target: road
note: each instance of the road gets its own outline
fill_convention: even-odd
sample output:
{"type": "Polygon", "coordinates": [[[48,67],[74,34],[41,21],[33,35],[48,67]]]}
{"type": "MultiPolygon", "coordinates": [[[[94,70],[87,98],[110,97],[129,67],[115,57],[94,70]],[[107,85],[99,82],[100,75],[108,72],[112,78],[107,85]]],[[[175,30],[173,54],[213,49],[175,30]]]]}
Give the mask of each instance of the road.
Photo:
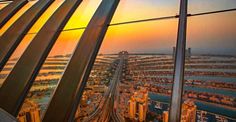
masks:
{"type": "Polygon", "coordinates": [[[119,60],[119,64],[118,65],[111,81],[111,84],[109,88],[108,92],[106,92],[102,101],[99,105],[98,109],[95,110],[93,114],[92,114],[87,118],[83,121],[86,122],[92,122],[90,121],[99,122],[108,122],[113,121],[117,122],[124,121],[121,119],[123,118],[118,115],[117,114],[114,108],[114,106],[117,93],[118,95],[117,88],[118,84],[122,75],[122,71],[124,62],[124,55],[121,55],[119,60]]]}

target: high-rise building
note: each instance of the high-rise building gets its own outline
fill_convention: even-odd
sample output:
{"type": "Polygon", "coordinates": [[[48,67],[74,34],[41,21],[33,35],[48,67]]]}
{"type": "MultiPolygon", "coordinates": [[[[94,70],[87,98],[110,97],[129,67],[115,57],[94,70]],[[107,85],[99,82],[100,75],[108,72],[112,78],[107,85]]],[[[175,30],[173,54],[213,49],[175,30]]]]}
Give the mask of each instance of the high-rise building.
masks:
{"type": "Polygon", "coordinates": [[[191,48],[188,48],[186,51],[186,56],[187,58],[191,58],[191,48]]]}
{"type": "Polygon", "coordinates": [[[176,48],[177,47],[173,47],[172,58],[174,59],[175,58],[176,48]]]}
{"type": "Polygon", "coordinates": [[[42,121],[40,119],[40,110],[37,104],[32,101],[28,100],[26,100],[23,105],[21,110],[18,116],[18,118],[17,116],[19,122],[38,122],[42,121]]]}
{"type": "MultiPolygon", "coordinates": [[[[189,48],[185,50],[185,55],[187,59],[190,58],[191,58],[192,53],[191,52],[191,48],[189,48]]],[[[172,57],[174,60],[176,52],[176,47],[173,47],[173,50],[172,57]]]]}
{"type": "MultiPolygon", "coordinates": [[[[195,122],[196,120],[196,113],[197,107],[192,100],[186,100],[182,105],[181,121],[182,122],[195,122]]],[[[163,122],[168,122],[169,113],[168,111],[164,111],[163,114],[163,122]]]]}
{"type": "Polygon", "coordinates": [[[130,119],[134,119],[135,118],[136,110],[136,103],[133,97],[131,97],[131,99],[129,101],[129,115],[130,119]]]}
{"type": "Polygon", "coordinates": [[[181,122],[195,122],[196,120],[196,113],[197,107],[194,103],[194,102],[190,100],[186,100],[182,105],[182,109],[181,122]]]}
{"type": "Polygon", "coordinates": [[[145,89],[140,89],[139,91],[135,92],[133,96],[132,95],[129,101],[129,115],[130,119],[135,120],[141,121],[145,121],[146,117],[146,115],[148,107],[148,91],[145,89]]]}
{"type": "Polygon", "coordinates": [[[164,111],[163,114],[163,122],[168,122],[169,115],[168,111],[164,111]]]}

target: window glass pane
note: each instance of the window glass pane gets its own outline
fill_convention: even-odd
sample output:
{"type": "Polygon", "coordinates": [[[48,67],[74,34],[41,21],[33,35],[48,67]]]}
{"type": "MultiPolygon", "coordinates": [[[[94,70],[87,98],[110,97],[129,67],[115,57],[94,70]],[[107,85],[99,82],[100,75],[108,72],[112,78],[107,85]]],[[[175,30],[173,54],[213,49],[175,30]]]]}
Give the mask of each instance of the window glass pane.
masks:
{"type": "Polygon", "coordinates": [[[173,0],[169,1],[161,0],[121,0],[119,5],[114,15],[110,26],[107,32],[87,82],[85,90],[77,110],[76,119],[78,121],[82,120],[87,121],[98,121],[106,119],[106,117],[110,116],[110,120],[129,121],[139,120],[140,121],[162,121],[167,118],[165,113],[168,113],[171,92],[173,77],[173,58],[172,49],[176,44],[176,38],[178,21],[177,19],[173,19],[157,21],[148,21],[144,22],[118,25],[114,24],[116,23],[169,16],[174,16],[178,13],[179,1],[173,0]]]}
{"type": "Polygon", "coordinates": [[[172,49],[175,44],[177,31],[178,19],[171,19],[167,20],[153,21],[139,23],[135,23],[123,25],[110,26],[106,34],[92,70],[83,95],[78,108],[77,120],[94,121],[98,121],[109,116],[114,120],[115,118],[124,121],[132,120],[147,121],[152,121],[157,120],[162,121],[163,113],[164,111],[168,111],[170,99],[173,76],[173,60],[172,49]]]}
{"type": "Polygon", "coordinates": [[[112,21],[111,23],[125,22],[128,21],[139,20],[153,18],[169,16],[174,16],[177,14],[178,14],[179,1],[177,0],[121,0],[119,5],[116,11],[112,21]]]}
{"type": "Polygon", "coordinates": [[[234,0],[190,0],[188,1],[189,5],[188,3],[188,12],[192,14],[196,13],[205,12],[212,11],[216,11],[220,10],[229,9],[236,8],[236,1],[234,0]]]}
{"type": "Polygon", "coordinates": [[[50,17],[61,5],[64,1],[65,0],[55,0],[47,9],[36,22],[31,28],[28,33],[36,33],[40,30],[50,17]]]}
{"type": "Polygon", "coordinates": [[[90,18],[92,17],[95,12],[97,7],[98,7],[102,0],[83,0],[83,2],[80,7],[79,6],[73,15],[73,17],[69,20],[67,24],[64,28],[64,30],[66,30],[80,28],[86,27],[89,22],[90,18]]]}
{"type": "Polygon", "coordinates": [[[58,83],[59,79],[60,79],[72,53],[80,37],[84,30],[75,30],[71,31],[62,31],[56,42],[45,62],[42,67],[33,84],[33,85],[30,90],[25,101],[20,113],[18,118],[22,117],[21,116],[25,117],[24,111],[28,109],[29,108],[25,107],[28,103],[27,102],[29,101],[34,103],[34,105],[37,105],[38,112],[40,112],[40,114],[41,118],[46,109],[50,99],[58,83]]]}
{"type": "Polygon", "coordinates": [[[38,116],[42,117],[46,110],[50,100],[58,84],[58,82],[61,77],[62,76],[68,62],[80,38],[84,31],[84,29],[77,29],[82,27],[84,27],[83,28],[87,26],[87,24],[96,10],[101,1],[102,0],[84,0],[77,9],[67,23],[57,40],[49,54],[40,71],[35,80],[35,81],[28,94],[20,113],[19,114],[18,119],[22,118],[20,117],[25,117],[24,111],[28,109],[27,106],[30,102],[34,104],[30,106],[32,107],[35,105],[40,115],[38,116]]]}
{"type": "Polygon", "coordinates": [[[185,80],[182,111],[182,120],[201,121],[211,122],[215,121],[230,122],[236,121],[236,96],[235,92],[236,88],[236,39],[235,35],[236,31],[236,16],[236,12],[226,12],[222,13],[209,15],[190,17],[188,19],[187,42],[186,56],[185,65],[185,80]]]}
{"type": "Polygon", "coordinates": [[[7,62],[6,64],[0,73],[0,88],[2,84],[5,80],[8,75],[11,71],[15,65],[19,58],[22,54],[26,47],[26,45],[28,45],[33,38],[34,38],[35,34],[27,34],[24,38],[19,46],[18,46],[13,54],[7,62]]]}
{"type": "Polygon", "coordinates": [[[10,21],[9,19],[8,21],[0,30],[0,36],[15,22],[18,18],[24,14],[24,12],[25,12],[37,2],[38,1],[30,1],[25,5],[12,17],[11,17],[10,21]]]}
{"type": "Polygon", "coordinates": [[[57,0],[50,6],[49,7],[36,22],[31,28],[29,31],[30,34],[28,34],[23,38],[21,42],[16,49],[12,55],[7,63],[7,64],[0,73],[3,76],[1,77],[0,78],[0,87],[2,83],[3,83],[7,76],[15,65],[19,58],[23,53],[27,47],[36,35],[36,34],[46,22],[50,17],[63,2],[63,0],[57,0]],[[11,64],[10,65],[10,66],[7,65],[11,64]]]}
{"type": "Polygon", "coordinates": [[[174,16],[177,14],[178,14],[179,1],[177,0],[121,0],[119,5],[116,11],[111,23],[116,23],[130,21],[146,19],[161,17],[170,16],[174,16]]]}

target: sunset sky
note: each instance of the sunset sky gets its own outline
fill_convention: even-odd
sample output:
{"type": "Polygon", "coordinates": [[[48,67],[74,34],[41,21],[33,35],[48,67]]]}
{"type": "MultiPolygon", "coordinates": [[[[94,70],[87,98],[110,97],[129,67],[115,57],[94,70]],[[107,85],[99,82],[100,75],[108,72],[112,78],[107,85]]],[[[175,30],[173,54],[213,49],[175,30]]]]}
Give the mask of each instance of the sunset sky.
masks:
{"type": "MultiPolygon", "coordinates": [[[[168,53],[172,53],[172,47],[176,44],[178,21],[178,19],[171,19],[167,20],[154,21],[124,25],[111,26],[108,30],[99,53],[116,53],[122,50],[126,50],[130,52],[145,52],[168,53]]],[[[188,22],[187,42],[187,46],[192,48],[193,52],[200,53],[212,53],[233,54],[236,50],[236,35],[235,37],[236,29],[236,12],[227,12],[218,14],[194,17],[189,17],[188,22]]],[[[113,18],[111,23],[116,23],[128,21],[153,18],[158,17],[170,16],[178,14],[179,8],[179,0],[121,0],[113,18]]],[[[85,27],[96,10],[101,0],[84,0],[73,15],[63,30],[85,27]]],[[[81,30],[67,31],[62,32],[54,46],[49,56],[55,55],[66,54],[72,53],[84,30],[82,28],[81,30]]],[[[197,13],[201,12],[219,10],[232,8],[236,8],[236,0],[189,0],[189,13],[197,13]]],[[[34,34],[27,34],[11,58],[19,57],[23,52],[27,46],[32,40],[40,29],[53,13],[63,2],[63,0],[56,0],[46,11],[34,25],[28,33],[36,33],[34,34]]],[[[26,6],[21,9],[0,31],[1,36],[8,27],[20,16],[34,4],[33,2],[29,2],[26,6]]]]}

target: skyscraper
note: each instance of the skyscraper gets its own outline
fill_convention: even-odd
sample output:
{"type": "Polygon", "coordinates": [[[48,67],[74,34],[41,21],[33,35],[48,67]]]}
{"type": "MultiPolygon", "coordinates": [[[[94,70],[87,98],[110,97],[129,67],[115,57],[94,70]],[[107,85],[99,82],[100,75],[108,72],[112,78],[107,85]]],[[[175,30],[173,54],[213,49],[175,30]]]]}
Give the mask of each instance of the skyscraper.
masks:
{"type": "Polygon", "coordinates": [[[182,111],[181,122],[195,122],[196,120],[196,113],[197,107],[194,103],[194,102],[190,100],[186,100],[182,105],[182,111]]]}
{"type": "MultiPolygon", "coordinates": [[[[190,58],[191,58],[192,53],[191,52],[191,48],[189,48],[185,50],[185,55],[187,59],[190,58]]],[[[173,47],[172,57],[174,60],[176,52],[176,47],[173,47]]]]}
{"type": "Polygon", "coordinates": [[[146,117],[146,115],[148,107],[148,91],[145,89],[140,89],[139,91],[135,92],[133,96],[132,95],[129,101],[129,115],[130,119],[135,120],[141,121],[145,121],[146,117]]]}
{"type": "Polygon", "coordinates": [[[163,114],[163,122],[168,122],[169,115],[168,111],[164,111],[163,114]]]}
{"type": "Polygon", "coordinates": [[[17,116],[19,122],[38,122],[42,121],[40,119],[40,110],[37,104],[32,101],[26,100],[25,103],[24,103],[22,108],[23,108],[20,112],[18,116],[18,118],[17,116]]]}
{"type": "MultiPolygon", "coordinates": [[[[196,120],[196,113],[197,107],[192,100],[186,100],[182,105],[182,109],[181,122],[195,122],[196,120]]],[[[169,113],[168,111],[164,111],[163,114],[163,122],[168,122],[169,113]]]]}
{"type": "Polygon", "coordinates": [[[136,108],[136,103],[133,97],[131,97],[131,99],[129,101],[129,115],[130,119],[134,119],[135,118],[136,108]]]}

